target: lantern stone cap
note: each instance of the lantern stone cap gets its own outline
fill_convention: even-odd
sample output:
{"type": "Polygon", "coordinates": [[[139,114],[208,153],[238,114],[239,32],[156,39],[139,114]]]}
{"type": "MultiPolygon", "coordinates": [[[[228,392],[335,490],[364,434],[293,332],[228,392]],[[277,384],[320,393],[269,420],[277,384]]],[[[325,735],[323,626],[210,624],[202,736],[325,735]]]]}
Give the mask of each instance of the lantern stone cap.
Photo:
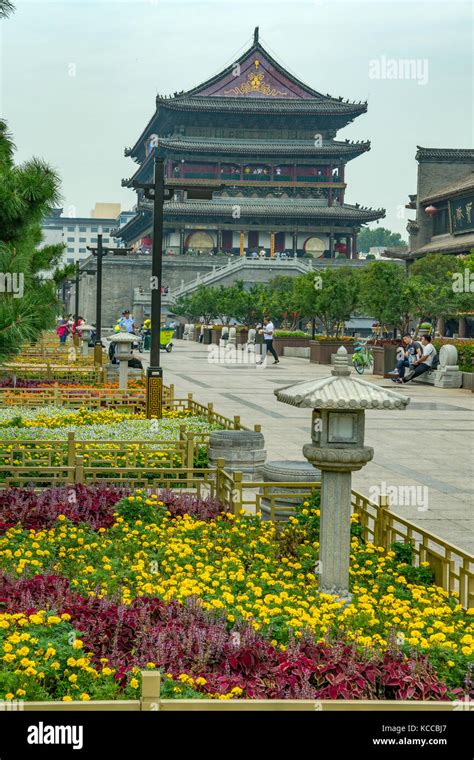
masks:
{"type": "Polygon", "coordinates": [[[137,338],[137,336],[133,334],[126,332],[120,332],[115,334],[114,334],[112,338],[112,342],[126,343],[130,343],[134,342],[137,338]]]}
{"type": "Polygon", "coordinates": [[[312,380],[281,388],[274,391],[278,401],[302,408],[349,410],[378,409],[404,409],[410,401],[409,397],[397,392],[385,389],[356,377],[351,376],[347,351],[342,345],[336,353],[335,364],[330,376],[319,379],[312,380]]]}

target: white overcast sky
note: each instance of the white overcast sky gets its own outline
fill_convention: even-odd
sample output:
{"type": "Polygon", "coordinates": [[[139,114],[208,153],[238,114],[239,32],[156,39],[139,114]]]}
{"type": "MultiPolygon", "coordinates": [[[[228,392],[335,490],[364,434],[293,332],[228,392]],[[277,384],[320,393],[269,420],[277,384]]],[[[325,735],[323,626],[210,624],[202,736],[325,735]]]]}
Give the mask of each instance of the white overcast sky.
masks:
{"type": "Polygon", "coordinates": [[[348,163],[346,202],[387,209],[387,217],[382,224],[402,233],[413,213],[403,210],[409,193],[416,192],[416,146],[445,147],[471,147],[473,135],[472,6],[470,2],[394,0],[352,1],[326,0],[190,0],[56,0],[16,0],[17,13],[0,23],[1,63],[0,110],[14,136],[18,163],[34,155],[47,159],[61,174],[65,209],[74,206],[77,216],[88,215],[96,201],[120,202],[125,209],[134,205],[134,193],[120,186],[121,177],[130,177],[137,165],[123,155],[123,147],[133,145],[154,111],[155,93],[168,94],[197,85],[229,64],[251,43],[254,27],[259,25],[261,41],[278,60],[309,85],[321,92],[354,100],[368,100],[368,112],[338,134],[338,139],[371,139],[372,151],[348,163]],[[426,85],[414,80],[375,79],[369,75],[371,60],[417,60],[421,75],[428,73],[426,85]]]}

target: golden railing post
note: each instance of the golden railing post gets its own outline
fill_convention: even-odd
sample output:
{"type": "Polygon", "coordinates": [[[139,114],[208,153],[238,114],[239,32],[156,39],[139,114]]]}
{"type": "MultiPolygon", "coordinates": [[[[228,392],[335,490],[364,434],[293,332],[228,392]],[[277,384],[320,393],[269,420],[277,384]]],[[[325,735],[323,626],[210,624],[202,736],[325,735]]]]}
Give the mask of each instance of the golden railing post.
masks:
{"type": "Polygon", "coordinates": [[[94,347],[93,361],[95,365],[99,366],[97,367],[102,367],[103,359],[103,351],[102,346],[99,342],[94,347]]]}
{"type": "Polygon", "coordinates": [[[239,515],[242,510],[242,484],[243,474],[240,472],[235,472],[232,474],[233,484],[232,498],[233,506],[233,511],[234,515],[239,515]]]}
{"type": "Polygon", "coordinates": [[[261,432],[261,424],[255,424],[254,427],[254,432],[261,432]]]}
{"type": "Polygon", "coordinates": [[[385,494],[380,494],[376,522],[374,528],[374,542],[376,546],[380,546],[388,550],[387,541],[387,533],[386,529],[387,513],[390,508],[389,497],[385,494]]]}
{"type": "Polygon", "coordinates": [[[140,710],[143,711],[160,711],[160,705],[161,677],[160,671],[155,670],[153,671],[141,671],[141,687],[140,710]]]}
{"type": "Polygon", "coordinates": [[[216,461],[216,491],[217,497],[221,502],[226,503],[224,491],[224,480],[225,472],[224,474],[225,459],[219,457],[216,461]]]}
{"type": "Polygon", "coordinates": [[[239,415],[234,415],[234,429],[239,430],[241,426],[240,417],[239,415]]]}
{"type": "Polygon", "coordinates": [[[162,373],[158,370],[152,370],[148,368],[146,379],[146,415],[147,419],[153,418],[162,419],[163,395],[163,380],[162,373]]]}
{"type": "Polygon", "coordinates": [[[59,391],[59,385],[57,381],[54,384],[53,392],[53,396],[54,404],[60,405],[61,403],[61,395],[59,391]]]}
{"type": "Polygon", "coordinates": [[[187,409],[190,411],[192,411],[193,403],[193,395],[192,393],[188,393],[187,398],[187,409]]]}
{"type": "Polygon", "coordinates": [[[75,480],[76,484],[84,484],[84,470],[83,457],[78,455],[75,462],[75,480]]]}
{"type": "MultiPolygon", "coordinates": [[[[194,437],[194,433],[187,431],[186,434],[186,445],[185,464],[186,468],[190,468],[193,469],[194,465],[195,442],[194,437]]],[[[187,488],[192,486],[193,473],[188,471],[187,476],[187,488]]]]}
{"type": "Polygon", "coordinates": [[[50,362],[47,362],[46,367],[46,377],[48,380],[52,380],[53,378],[50,362]]]}
{"type": "Polygon", "coordinates": [[[214,414],[213,403],[208,403],[207,407],[208,411],[208,422],[211,423],[213,422],[214,414]]]}
{"type": "Polygon", "coordinates": [[[72,468],[75,464],[76,458],[75,433],[74,432],[68,432],[67,445],[67,465],[72,468]]]}
{"type": "Polygon", "coordinates": [[[174,384],[170,384],[169,387],[169,401],[170,409],[174,408],[173,407],[174,401],[174,384]]]}

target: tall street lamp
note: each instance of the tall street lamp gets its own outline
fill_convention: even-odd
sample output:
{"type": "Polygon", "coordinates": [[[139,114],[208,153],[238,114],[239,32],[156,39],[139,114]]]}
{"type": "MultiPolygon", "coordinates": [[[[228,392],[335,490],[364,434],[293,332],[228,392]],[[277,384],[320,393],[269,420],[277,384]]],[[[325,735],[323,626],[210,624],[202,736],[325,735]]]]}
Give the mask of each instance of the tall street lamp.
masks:
{"type": "Polygon", "coordinates": [[[154,164],[154,183],[145,183],[133,182],[133,188],[138,189],[143,189],[145,197],[149,200],[153,200],[153,233],[152,256],[151,297],[151,333],[150,362],[147,371],[146,394],[146,412],[147,418],[162,418],[162,400],[163,370],[160,363],[161,296],[162,276],[163,233],[164,201],[173,199],[175,190],[187,190],[188,198],[194,197],[207,200],[213,198],[213,190],[221,190],[224,184],[213,188],[201,187],[193,191],[185,184],[175,184],[171,187],[165,187],[164,178],[164,158],[155,155],[154,164]]]}
{"type": "Polygon", "coordinates": [[[110,253],[114,255],[125,255],[130,252],[133,248],[118,248],[104,247],[102,243],[102,233],[97,235],[97,247],[87,246],[87,249],[91,251],[93,255],[97,257],[96,292],[96,335],[94,351],[94,364],[102,364],[101,322],[102,296],[102,260],[104,256],[110,253]]]}

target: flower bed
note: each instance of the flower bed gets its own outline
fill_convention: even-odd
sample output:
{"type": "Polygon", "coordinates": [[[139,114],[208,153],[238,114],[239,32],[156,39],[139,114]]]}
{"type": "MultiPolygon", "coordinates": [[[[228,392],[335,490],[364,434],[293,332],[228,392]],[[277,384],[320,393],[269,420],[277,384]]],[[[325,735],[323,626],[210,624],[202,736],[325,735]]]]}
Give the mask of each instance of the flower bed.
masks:
{"type": "Polygon", "coordinates": [[[208,422],[204,417],[194,416],[186,410],[163,410],[163,418],[159,420],[146,419],[144,413],[131,414],[111,409],[90,410],[84,409],[73,410],[63,407],[48,406],[21,410],[20,415],[17,409],[8,407],[0,410],[0,428],[2,441],[27,440],[67,440],[68,432],[74,432],[78,440],[158,440],[174,440],[178,438],[180,426],[184,425],[187,430],[197,433],[220,429],[220,425],[208,422]]]}
{"type": "MultiPolygon", "coordinates": [[[[412,567],[409,547],[395,544],[390,552],[363,541],[357,515],[352,517],[351,603],[346,605],[332,596],[319,593],[314,567],[318,558],[319,512],[316,500],[302,504],[285,527],[261,521],[258,516],[225,514],[217,502],[166,491],[155,497],[139,490],[97,512],[80,507],[81,494],[76,494],[67,516],[44,510],[36,529],[22,524],[7,528],[0,540],[0,554],[5,575],[0,601],[5,613],[0,618],[0,643],[4,653],[0,676],[0,692],[7,698],[95,698],[108,692],[119,698],[130,698],[139,668],[160,667],[168,674],[164,694],[168,696],[300,698],[441,699],[474,694],[468,674],[474,651],[473,622],[474,609],[464,612],[454,596],[433,585],[430,566],[412,567]]],[[[24,507],[9,506],[0,506],[11,521],[28,519],[24,507]]]]}
{"type": "MultiPolygon", "coordinates": [[[[0,378],[0,388],[50,388],[56,385],[60,388],[69,388],[79,390],[86,390],[92,394],[94,390],[109,389],[118,389],[118,383],[110,382],[104,383],[93,387],[81,383],[81,381],[65,380],[24,379],[18,377],[15,384],[12,377],[7,378],[0,378]]],[[[145,381],[141,378],[128,378],[127,389],[145,389],[145,381]]]]}
{"type": "MultiPolygon", "coordinates": [[[[188,411],[164,410],[162,420],[147,420],[144,414],[128,414],[111,409],[89,410],[84,409],[72,410],[65,407],[41,407],[22,410],[20,415],[14,408],[0,409],[0,467],[5,467],[0,472],[0,480],[4,480],[13,474],[13,470],[7,469],[10,465],[39,467],[44,466],[64,466],[69,463],[67,447],[59,446],[51,452],[51,442],[67,441],[69,433],[73,432],[76,442],[88,442],[81,451],[85,466],[112,468],[108,477],[114,477],[116,468],[144,468],[143,477],[154,479],[153,469],[165,467],[181,467],[182,459],[175,445],[165,446],[164,443],[178,441],[182,425],[189,432],[201,434],[220,429],[221,425],[209,422],[203,417],[194,416],[188,411]],[[98,441],[108,443],[101,446],[96,445],[98,441]]],[[[194,456],[194,466],[200,468],[207,465],[207,446],[198,438],[194,456]]]]}

